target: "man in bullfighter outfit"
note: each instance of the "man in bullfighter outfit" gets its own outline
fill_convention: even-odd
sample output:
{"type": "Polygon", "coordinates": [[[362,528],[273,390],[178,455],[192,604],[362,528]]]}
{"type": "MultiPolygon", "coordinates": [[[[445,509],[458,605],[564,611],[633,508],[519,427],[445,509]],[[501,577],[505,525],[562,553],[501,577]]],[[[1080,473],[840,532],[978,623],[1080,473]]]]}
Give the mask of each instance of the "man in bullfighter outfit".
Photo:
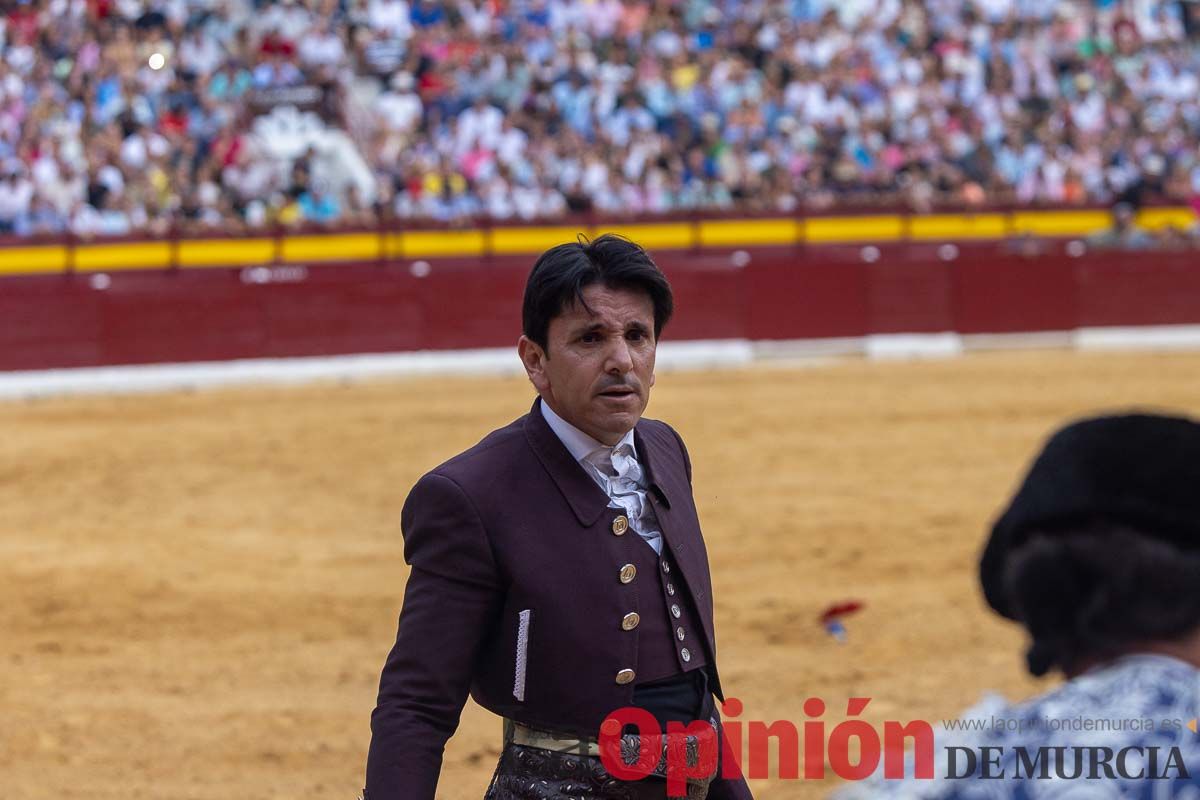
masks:
{"type": "MultiPolygon", "coordinates": [[[[721,725],[714,697],[724,700],[716,659],[712,592],[707,555],[691,490],[691,463],[681,438],[667,423],[642,418],[653,384],[657,341],[674,308],[666,278],[643,248],[619,236],[605,235],[592,241],[559,245],[541,255],[526,282],[518,353],[538,396],[529,412],[423,476],[408,497],[402,513],[405,559],[411,566],[396,641],[383,668],[366,771],[366,800],[434,800],[445,744],[456,728],[467,695],[504,719],[504,746],[486,800],[668,800],[750,800],[751,794],[735,765],[724,757],[713,773],[688,776],[685,791],[668,790],[664,756],[653,773],[637,780],[616,778],[599,757],[600,724],[615,710],[641,708],[666,732],[668,723],[721,725]]],[[[641,730],[625,727],[624,745],[641,730]]]]}

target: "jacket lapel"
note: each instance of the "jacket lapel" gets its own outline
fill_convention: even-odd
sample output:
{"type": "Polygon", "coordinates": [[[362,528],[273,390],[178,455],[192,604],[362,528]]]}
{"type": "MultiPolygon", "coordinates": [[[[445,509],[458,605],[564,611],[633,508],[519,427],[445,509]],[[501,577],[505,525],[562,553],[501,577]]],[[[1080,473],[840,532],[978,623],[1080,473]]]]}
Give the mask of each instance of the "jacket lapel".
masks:
{"type": "Polygon", "coordinates": [[[531,448],[572,509],[580,523],[588,528],[597,522],[609,504],[609,498],[573,457],[547,423],[540,410],[540,398],[534,400],[530,413],[524,418],[524,431],[531,448]]]}
{"type": "MultiPolygon", "coordinates": [[[[671,505],[670,497],[679,491],[670,468],[670,455],[663,451],[657,437],[653,435],[644,435],[645,426],[640,421],[634,430],[634,436],[638,459],[646,478],[648,485],[665,507],[669,509],[671,505]]],[[[682,473],[682,464],[676,472],[682,473]]]]}
{"type": "Polygon", "coordinates": [[[672,497],[678,502],[689,490],[686,484],[685,468],[674,447],[674,442],[665,443],[659,432],[640,422],[635,429],[635,440],[639,461],[645,473],[651,499],[665,543],[676,556],[676,562],[680,561],[680,546],[687,537],[686,531],[680,529],[682,522],[672,507],[672,497]]]}
{"type": "Polygon", "coordinates": [[[694,600],[706,632],[711,634],[713,624],[711,599],[705,596],[710,584],[707,562],[701,542],[698,520],[689,512],[691,491],[687,476],[687,468],[674,436],[660,427],[639,422],[635,434],[639,460],[646,472],[657,517],[664,540],[665,548],[669,548],[694,600]],[[671,498],[675,498],[675,508],[671,508],[671,498]]]}

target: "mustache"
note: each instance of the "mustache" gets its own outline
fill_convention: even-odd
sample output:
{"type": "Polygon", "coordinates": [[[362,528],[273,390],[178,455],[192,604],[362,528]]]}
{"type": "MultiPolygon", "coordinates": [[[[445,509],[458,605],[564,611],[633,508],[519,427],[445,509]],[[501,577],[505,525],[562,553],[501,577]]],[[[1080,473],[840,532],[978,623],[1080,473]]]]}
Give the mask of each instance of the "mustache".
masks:
{"type": "Polygon", "coordinates": [[[641,390],[640,382],[634,381],[622,380],[622,381],[606,383],[597,389],[597,393],[603,393],[608,391],[619,390],[638,392],[642,391],[641,390]]]}

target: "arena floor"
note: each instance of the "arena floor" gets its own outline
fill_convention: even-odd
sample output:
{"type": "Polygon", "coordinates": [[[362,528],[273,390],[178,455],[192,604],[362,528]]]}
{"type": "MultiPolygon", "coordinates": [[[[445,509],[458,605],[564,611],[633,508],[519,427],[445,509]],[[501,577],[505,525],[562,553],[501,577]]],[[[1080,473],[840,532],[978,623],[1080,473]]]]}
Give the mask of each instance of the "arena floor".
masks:
{"type": "MultiPolygon", "coordinates": [[[[391,643],[405,576],[397,518],[406,492],[422,472],[527,410],[532,391],[518,379],[423,379],[403,382],[35,401],[0,405],[0,773],[5,797],[114,799],[353,798],[359,790],[379,667],[391,643]]],[[[1018,696],[1037,687],[1023,675],[1020,634],[984,611],[973,570],[986,525],[1047,431],[1067,417],[1095,410],[1150,404],[1200,414],[1200,354],[1090,354],[1042,352],[980,355],[934,362],[880,363],[852,360],[821,365],[662,375],[649,413],[678,427],[692,450],[697,495],[713,565],[724,683],[746,705],[742,719],[802,721],[806,697],[825,698],[831,728],[851,695],[873,698],[864,716],[874,721],[949,717],[991,687],[1018,696]],[[815,622],[822,607],[850,597],[866,602],[841,646],[815,622]]],[[[500,725],[471,704],[448,750],[439,797],[480,799],[499,750],[500,725]]],[[[820,797],[827,785],[772,779],[752,782],[759,800],[820,797]]]]}

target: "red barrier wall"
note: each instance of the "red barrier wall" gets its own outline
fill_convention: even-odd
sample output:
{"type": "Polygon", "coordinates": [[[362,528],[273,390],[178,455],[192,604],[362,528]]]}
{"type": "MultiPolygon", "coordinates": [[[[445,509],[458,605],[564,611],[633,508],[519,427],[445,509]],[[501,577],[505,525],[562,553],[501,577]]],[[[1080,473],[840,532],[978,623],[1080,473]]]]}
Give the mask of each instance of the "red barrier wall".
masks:
{"type": "Polygon", "coordinates": [[[748,265],[741,281],[746,285],[747,297],[745,336],[752,339],[800,339],[857,336],[863,335],[870,326],[866,265],[838,258],[814,259],[763,258],[748,265]]]}
{"type": "MultiPolygon", "coordinates": [[[[1032,259],[984,252],[973,258],[955,264],[947,271],[954,318],[953,330],[964,334],[1067,330],[1098,323],[1093,319],[1084,320],[1079,311],[1078,261],[1060,256],[1046,256],[1032,259]]],[[[1119,287],[1111,286],[1106,292],[1119,292],[1119,287]]],[[[1090,256],[1098,261],[1102,256],[1090,256]]],[[[1114,254],[1118,259],[1126,256],[1114,254]]]]}
{"type": "MultiPolygon", "coordinates": [[[[0,370],[514,345],[519,332],[521,295],[532,257],[495,257],[482,260],[431,261],[427,275],[407,263],[298,267],[117,272],[105,277],[85,274],[0,278],[0,370]]],[[[951,248],[905,244],[880,247],[764,248],[749,251],[750,262],[725,250],[659,253],[658,259],[675,287],[678,312],[667,331],[668,339],[807,339],[887,333],[999,333],[1067,330],[1089,326],[1200,323],[1200,260],[1195,253],[1095,253],[1073,259],[1059,249],[1033,256],[1011,252],[1000,242],[951,248]]]]}
{"type": "Polygon", "coordinates": [[[1076,271],[1076,283],[1081,318],[1089,325],[1123,325],[1180,324],[1195,323],[1200,315],[1200,253],[1181,253],[1166,257],[1156,254],[1118,258],[1081,261],[1076,271]]]}

